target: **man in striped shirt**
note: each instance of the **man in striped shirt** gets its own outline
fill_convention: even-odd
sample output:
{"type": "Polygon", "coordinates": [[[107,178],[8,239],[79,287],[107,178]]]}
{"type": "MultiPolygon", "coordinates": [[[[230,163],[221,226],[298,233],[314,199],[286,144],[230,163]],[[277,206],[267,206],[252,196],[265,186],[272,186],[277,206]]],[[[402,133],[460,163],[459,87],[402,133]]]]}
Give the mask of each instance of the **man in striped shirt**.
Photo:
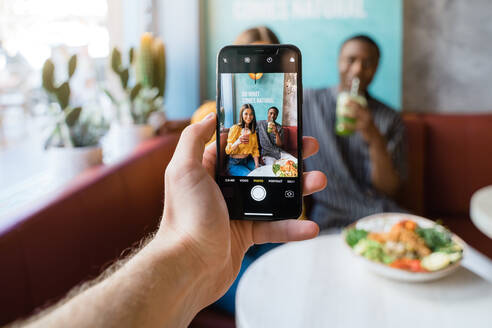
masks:
{"type": "Polygon", "coordinates": [[[345,41],[340,50],[338,62],[340,85],[330,88],[304,91],[303,124],[304,135],[316,137],[320,144],[320,152],[304,162],[306,170],[321,170],[328,176],[328,186],[322,191],[313,196],[314,202],[310,218],[319,224],[321,229],[325,229],[344,226],[362,217],[379,212],[404,211],[392,200],[406,175],[405,136],[404,128],[400,115],[392,109],[369,95],[367,89],[376,72],[380,56],[379,46],[370,38],[361,34],[345,41]],[[363,94],[367,100],[367,107],[352,100],[348,104],[356,121],[354,134],[348,136],[339,136],[335,134],[336,104],[338,93],[342,91],[349,91],[354,77],[359,79],[359,93],[363,94]]]}

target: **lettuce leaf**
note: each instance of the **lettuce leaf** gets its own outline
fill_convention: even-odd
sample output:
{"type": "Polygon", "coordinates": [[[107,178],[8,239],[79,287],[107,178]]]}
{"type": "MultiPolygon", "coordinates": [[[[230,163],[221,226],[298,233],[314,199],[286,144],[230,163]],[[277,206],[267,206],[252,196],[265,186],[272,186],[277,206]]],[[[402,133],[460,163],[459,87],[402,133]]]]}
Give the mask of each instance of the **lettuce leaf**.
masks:
{"type": "Polygon", "coordinates": [[[452,241],[449,233],[433,228],[422,228],[418,227],[416,230],[417,234],[422,238],[423,238],[427,246],[434,252],[440,249],[445,249],[452,245],[452,241]]]}
{"type": "Polygon", "coordinates": [[[368,233],[368,232],[362,229],[351,228],[346,231],[346,240],[347,244],[351,247],[353,247],[362,239],[367,237],[368,233]]]}

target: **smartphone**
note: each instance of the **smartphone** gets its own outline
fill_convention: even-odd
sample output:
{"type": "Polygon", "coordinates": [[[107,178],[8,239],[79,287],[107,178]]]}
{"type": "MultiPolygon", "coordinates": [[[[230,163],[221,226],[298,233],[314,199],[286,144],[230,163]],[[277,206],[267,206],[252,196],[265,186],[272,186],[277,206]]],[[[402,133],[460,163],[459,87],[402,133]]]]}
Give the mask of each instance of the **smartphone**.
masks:
{"type": "Polygon", "coordinates": [[[217,150],[216,180],[224,196],[231,219],[256,220],[274,220],[298,218],[302,211],[302,87],[301,54],[298,48],[292,45],[271,45],[226,46],[220,50],[217,59],[217,128],[216,132],[217,150]]]}

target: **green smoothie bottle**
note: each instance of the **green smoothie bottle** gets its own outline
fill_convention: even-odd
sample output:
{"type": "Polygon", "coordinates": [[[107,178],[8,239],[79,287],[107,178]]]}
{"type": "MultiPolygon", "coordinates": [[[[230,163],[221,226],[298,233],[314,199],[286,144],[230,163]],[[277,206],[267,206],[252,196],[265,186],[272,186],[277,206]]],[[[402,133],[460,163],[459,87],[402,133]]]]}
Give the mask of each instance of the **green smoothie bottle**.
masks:
{"type": "Polygon", "coordinates": [[[362,106],[367,106],[367,101],[365,97],[359,94],[359,86],[360,82],[359,78],[354,78],[351,83],[351,88],[350,92],[344,91],[340,92],[337,98],[336,109],[336,116],[335,131],[337,135],[342,136],[348,136],[354,133],[355,129],[356,119],[349,116],[353,111],[351,107],[347,105],[350,100],[354,101],[358,103],[362,106]]]}

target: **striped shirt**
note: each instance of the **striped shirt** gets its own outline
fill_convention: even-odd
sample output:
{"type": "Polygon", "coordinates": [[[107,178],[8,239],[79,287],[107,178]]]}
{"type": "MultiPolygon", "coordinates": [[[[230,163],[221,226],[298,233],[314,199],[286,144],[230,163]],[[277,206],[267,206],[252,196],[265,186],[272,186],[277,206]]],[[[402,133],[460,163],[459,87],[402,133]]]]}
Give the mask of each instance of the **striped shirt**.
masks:
{"type": "MultiPolygon", "coordinates": [[[[371,181],[371,164],[369,154],[369,149],[359,133],[355,133],[349,136],[341,137],[335,134],[337,87],[327,89],[305,90],[303,108],[303,129],[304,135],[316,137],[319,142],[321,150],[315,155],[305,161],[305,170],[319,170],[325,173],[328,179],[328,185],[324,190],[313,195],[314,203],[310,218],[318,223],[321,229],[344,226],[362,217],[375,213],[395,211],[404,212],[394,201],[375,189],[371,181]]],[[[405,130],[400,115],[392,109],[368,95],[366,95],[374,123],[381,133],[387,140],[387,147],[400,178],[404,181],[407,173],[405,143],[405,130]]]]}
{"type": "MultiPolygon", "coordinates": [[[[268,133],[268,121],[264,120],[258,122],[258,133],[259,141],[261,148],[261,156],[268,156],[272,157],[276,159],[281,159],[281,153],[282,149],[276,145],[276,135],[272,132],[268,133]]],[[[283,130],[281,125],[275,122],[276,127],[280,137],[280,140],[283,140],[283,130]]]]}

